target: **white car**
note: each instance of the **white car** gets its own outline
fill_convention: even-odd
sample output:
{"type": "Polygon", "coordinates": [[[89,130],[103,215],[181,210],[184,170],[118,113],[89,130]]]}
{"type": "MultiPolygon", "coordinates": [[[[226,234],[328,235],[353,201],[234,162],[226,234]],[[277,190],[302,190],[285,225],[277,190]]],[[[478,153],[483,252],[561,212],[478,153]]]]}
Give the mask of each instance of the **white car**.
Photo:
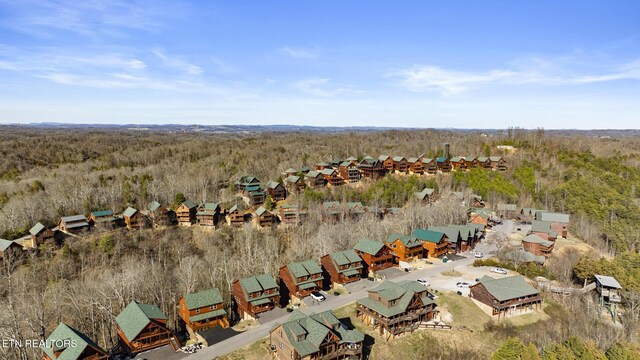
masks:
{"type": "Polygon", "coordinates": [[[430,282],[428,280],[424,279],[418,279],[417,282],[425,286],[426,287],[430,286],[430,282]]]}
{"type": "Polygon", "coordinates": [[[497,268],[492,268],[490,271],[493,273],[501,274],[506,275],[507,273],[507,271],[505,269],[496,267],[497,268]]]}
{"type": "Polygon", "coordinates": [[[314,292],[316,291],[312,292],[311,292],[310,296],[315,300],[319,302],[321,302],[325,300],[326,299],[324,295],[319,292],[314,292]]]}
{"type": "Polygon", "coordinates": [[[456,283],[456,286],[460,288],[467,288],[471,286],[472,284],[468,282],[464,281],[461,281],[456,283]]]}
{"type": "Polygon", "coordinates": [[[481,252],[475,252],[474,256],[476,257],[474,258],[481,258],[483,257],[483,253],[481,252]]]}

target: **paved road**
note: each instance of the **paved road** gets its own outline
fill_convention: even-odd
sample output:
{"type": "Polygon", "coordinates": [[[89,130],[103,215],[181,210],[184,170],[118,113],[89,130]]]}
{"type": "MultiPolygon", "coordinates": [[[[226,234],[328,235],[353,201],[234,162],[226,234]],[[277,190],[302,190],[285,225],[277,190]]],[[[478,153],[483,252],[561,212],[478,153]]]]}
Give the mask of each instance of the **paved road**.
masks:
{"type": "MultiPolygon", "coordinates": [[[[270,328],[278,321],[283,321],[287,319],[288,315],[257,326],[238,335],[220,342],[201,350],[194,354],[184,355],[187,360],[211,360],[240,348],[251,344],[268,336],[270,328]]],[[[465,258],[429,268],[406,273],[394,279],[394,281],[407,280],[416,280],[420,278],[428,278],[436,275],[443,271],[452,269],[462,265],[464,266],[472,264],[475,259],[471,253],[460,254],[465,258]]],[[[349,304],[368,295],[366,289],[362,289],[345,295],[328,297],[326,301],[312,306],[306,307],[300,309],[303,313],[319,312],[336,309],[349,304]]],[[[494,245],[483,244],[479,244],[476,249],[487,254],[495,250],[494,245]]],[[[377,285],[377,283],[372,283],[371,287],[377,285]]]]}

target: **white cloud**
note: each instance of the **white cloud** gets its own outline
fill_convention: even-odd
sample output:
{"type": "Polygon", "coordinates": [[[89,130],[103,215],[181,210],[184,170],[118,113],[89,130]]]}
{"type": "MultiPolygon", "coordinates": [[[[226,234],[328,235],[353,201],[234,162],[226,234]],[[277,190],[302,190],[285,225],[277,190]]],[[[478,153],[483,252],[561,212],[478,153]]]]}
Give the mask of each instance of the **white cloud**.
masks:
{"type": "Polygon", "coordinates": [[[388,76],[396,79],[401,86],[411,91],[417,92],[430,91],[436,91],[446,95],[456,94],[470,89],[495,84],[517,85],[522,84],[559,85],[577,85],[622,80],[640,80],[640,59],[620,66],[609,66],[603,70],[584,70],[577,72],[571,70],[571,65],[555,66],[546,61],[536,60],[534,64],[527,67],[510,69],[506,68],[475,72],[450,70],[438,66],[428,65],[415,66],[391,72],[388,76]]]}
{"type": "Polygon", "coordinates": [[[339,93],[350,92],[352,87],[348,86],[333,87],[325,86],[330,83],[330,79],[324,78],[310,78],[308,79],[301,80],[292,84],[292,87],[304,93],[321,97],[332,97],[339,93]]]}
{"type": "Polygon", "coordinates": [[[297,47],[292,47],[286,46],[278,50],[282,53],[290,57],[300,59],[314,59],[319,57],[320,51],[319,47],[315,46],[311,48],[297,47]]]}
{"type": "Polygon", "coordinates": [[[168,56],[164,51],[159,49],[155,49],[152,53],[162,60],[165,66],[193,75],[199,75],[203,73],[203,69],[196,65],[187,62],[180,56],[168,56]]]}

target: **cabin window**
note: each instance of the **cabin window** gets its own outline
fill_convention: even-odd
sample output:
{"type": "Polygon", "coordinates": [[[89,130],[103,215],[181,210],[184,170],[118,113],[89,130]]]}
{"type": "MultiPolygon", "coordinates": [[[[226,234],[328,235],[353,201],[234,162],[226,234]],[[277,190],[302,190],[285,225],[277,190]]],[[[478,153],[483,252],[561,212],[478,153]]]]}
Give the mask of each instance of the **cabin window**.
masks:
{"type": "Polygon", "coordinates": [[[215,305],[211,305],[210,308],[210,310],[215,310],[216,305],[215,307],[215,305]]]}
{"type": "Polygon", "coordinates": [[[196,309],[196,314],[200,314],[200,309],[196,309]]]}

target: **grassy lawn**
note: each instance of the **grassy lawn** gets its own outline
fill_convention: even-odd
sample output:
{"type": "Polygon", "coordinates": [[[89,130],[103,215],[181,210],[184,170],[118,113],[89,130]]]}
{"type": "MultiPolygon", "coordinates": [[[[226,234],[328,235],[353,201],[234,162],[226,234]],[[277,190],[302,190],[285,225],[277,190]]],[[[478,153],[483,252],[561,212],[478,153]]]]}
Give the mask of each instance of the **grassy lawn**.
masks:
{"type": "Polygon", "coordinates": [[[265,338],[248,346],[244,347],[226,355],[222,356],[216,359],[223,360],[255,360],[270,359],[271,357],[269,353],[267,342],[269,338],[265,338]]]}
{"type": "Polygon", "coordinates": [[[458,271],[451,269],[453,270],[449,270],[441,272],[441,274],[445,276],[458,277],[462,276],[463,274],[458,271]]]}

